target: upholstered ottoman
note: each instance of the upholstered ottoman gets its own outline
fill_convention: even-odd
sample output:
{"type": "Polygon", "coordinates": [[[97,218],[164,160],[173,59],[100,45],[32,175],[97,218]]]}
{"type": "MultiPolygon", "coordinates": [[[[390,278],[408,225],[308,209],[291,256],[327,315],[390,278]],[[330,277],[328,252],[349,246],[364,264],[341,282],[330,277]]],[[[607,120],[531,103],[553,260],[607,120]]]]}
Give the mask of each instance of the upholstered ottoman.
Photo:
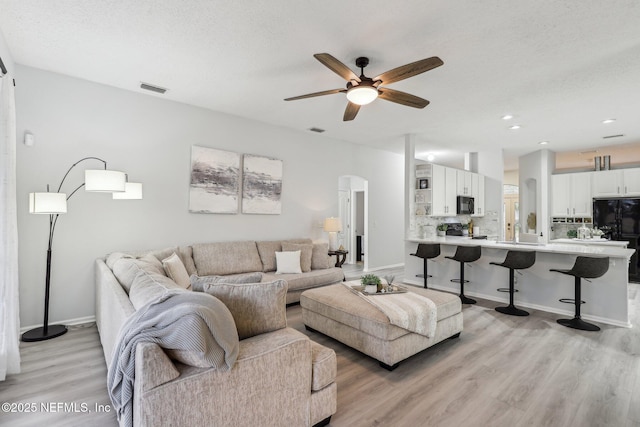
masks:
{"type": "MultiPolygon", "coordinates": [[[[301,294],[300,301],[303,322],[308,330],[320,332],[337,340],[378,360],[383,367],[392,370],[403,360],[445,339],[458,337],[463,328],[462,304],[457,295],[417,287],[407,286],[410,291],[427,297],[435,303],[437,312],[437,320],[435,334],[430,337],[410,332],[390,323],[388,317],[379,309],[352,292],[343,283],[319,288],[307,290],[301,294]]],[[[386,296],[377,296],[371,298],[386,298],[386,296]]]]}

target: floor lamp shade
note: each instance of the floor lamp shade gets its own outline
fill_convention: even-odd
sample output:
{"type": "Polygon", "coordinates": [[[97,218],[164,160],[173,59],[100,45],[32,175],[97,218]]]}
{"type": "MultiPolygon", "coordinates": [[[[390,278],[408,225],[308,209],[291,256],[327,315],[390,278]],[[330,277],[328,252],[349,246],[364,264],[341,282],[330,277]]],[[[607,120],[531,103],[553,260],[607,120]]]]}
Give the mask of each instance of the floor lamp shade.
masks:
{"type": "Polygon", "coordinates": [[[38,193],[29,193],[29,213],[34,214],[61,214],[67,212],[67,197],[65,193],[36,192],[38,193]]]}
{"type": "Polygon", "coordinates": [[[85,190],[89,192],[125,192],[126,176],[124,172],[108,170],[85,170],[85,190]]]}
{"type": "Polygon", "coordinates": [[[125,192],[115,192],[112,194],[112,198],[118,200],[128,199],[131,200],[138,200],[143,199],[142,187],[142,183],[131,183],[127,182],[125,185],[125,192]]]}

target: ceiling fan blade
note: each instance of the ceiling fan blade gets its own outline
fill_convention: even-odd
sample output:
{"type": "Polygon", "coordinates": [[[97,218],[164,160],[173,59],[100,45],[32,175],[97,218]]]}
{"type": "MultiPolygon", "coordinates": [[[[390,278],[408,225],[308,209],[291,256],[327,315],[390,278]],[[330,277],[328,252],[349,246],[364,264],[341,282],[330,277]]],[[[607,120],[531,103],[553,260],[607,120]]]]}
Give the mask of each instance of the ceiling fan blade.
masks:
{"type": "Polygon", "coordinates": [[[314,54],[314,57],[324,65],[347,81],[351,81],[354,80],[359,83],[361,80],[350,68],[345,65],[340,61],[331,55],[327,53],[322,53],[318,54],[314,54]]]}
{"type": "Polygon", "coordinates": [[[344,121],[350,121],[354,119],[359,111],[359,110],[361,106],[357,104],[349,102],[348,103],[344,113],[343,120],[344,121]]]}
{"type": "Polygon", "coordinates": [[[432,57],[398,67],[381,74],[373,79],[375,81],[381,80],[384,85],[388,84],[409,78],[410,77],[417,75],[443,65],[443,61],[437,57],[432,57]]]}
{"type": "Polygon", "coordinates": [[[284,99],[285,101],[289,101],[302,99],[320,96],[333,94],[346,92],[346,89],[332,89],[334,90],[329,90],[318,92],[303,95],[284,99]]]}
{"type": "Polygon", "coordinates": [[[429,101],[419,97],[403,92],[391,89],[384,87],[386,88],[379,88],[379,98],[388,101],[415,108],[422,108],[426,107],[429,103],[429,101]]]}

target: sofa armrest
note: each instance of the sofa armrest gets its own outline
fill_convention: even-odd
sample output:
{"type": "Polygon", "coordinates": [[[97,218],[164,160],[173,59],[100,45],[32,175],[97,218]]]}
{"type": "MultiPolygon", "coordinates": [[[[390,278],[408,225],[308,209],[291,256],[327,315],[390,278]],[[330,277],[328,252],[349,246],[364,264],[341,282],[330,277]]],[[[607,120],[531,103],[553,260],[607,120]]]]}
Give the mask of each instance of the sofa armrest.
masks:
{"type": "Polygon", "coordinates": [[[95,281],[96,287],[95,291],[96,317],[96,322],[107,366],[111,365],[112,354],[115,347],[119,332],[126,319],[135,312],[135,310],[123,288],[104,261],[98,258],[95,263],[95,281]]]}
{"type": "Polygon", "coordinates": [[[159,345],[154,343],[139,343],[136,348],[135,365],[135,373],[136,391],[143,392],[150,390],[160,385],[168,382],[180,376],[180,374],[173,363],[159,345]]]}

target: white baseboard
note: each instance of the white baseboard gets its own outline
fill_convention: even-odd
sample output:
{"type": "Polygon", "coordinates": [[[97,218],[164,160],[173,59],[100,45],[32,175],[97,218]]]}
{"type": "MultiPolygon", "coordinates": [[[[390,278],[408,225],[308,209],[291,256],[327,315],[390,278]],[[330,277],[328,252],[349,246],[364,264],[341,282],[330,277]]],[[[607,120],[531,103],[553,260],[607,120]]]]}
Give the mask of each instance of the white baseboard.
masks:
{"type": "Polygon", "coordinates": [[[366,270],[363,270],[363,272],[372,272],[387,269],[391,269],[404,267],[405,264],[404,263],[400,263],[398,264],[390,265],[377,267],[373,268],[370,268],[366,270]]]}
{"type": "MultiPolygon", "coordinates": [[[[570,310],[564,310],[535,304],[521,303],[517,303],[517,307],[524,307],[541,311],[572,317],[574,316],[574,311],[570,310]]],[[[620,327],[631,328],[632,324],[629,322],[624,322],[606,319],[597,316],[581,314],[583,319],[620,327]]],[[[493,295],[488,295],[466,290],[465,288],[465,295],[508,304],[509,299],[493,295]]],[[[429,288],[456,293],[460,292],[453,288],[439,285],[436,283],[428,283],[429,288]]],[[[421,287],[423,286],[423,282],[417,280],[404,278],[403,282],[409,284],[421,287]]]]}
{"type": "MultiPolygon", "coordinates": [[[[96,320],[95,315],[89,316],[79,318],[71,319],[55,322],[51,322],[50,325],[60,325],[60,324],[64,325],[71,326],[89,323],[94,323],[96,320]]],[[[41,324],[36,324],[38,325],[33,325],[25,327],[21,327],[20,332],[21,334],[32,329],[44,326],[41,324]]]]}

